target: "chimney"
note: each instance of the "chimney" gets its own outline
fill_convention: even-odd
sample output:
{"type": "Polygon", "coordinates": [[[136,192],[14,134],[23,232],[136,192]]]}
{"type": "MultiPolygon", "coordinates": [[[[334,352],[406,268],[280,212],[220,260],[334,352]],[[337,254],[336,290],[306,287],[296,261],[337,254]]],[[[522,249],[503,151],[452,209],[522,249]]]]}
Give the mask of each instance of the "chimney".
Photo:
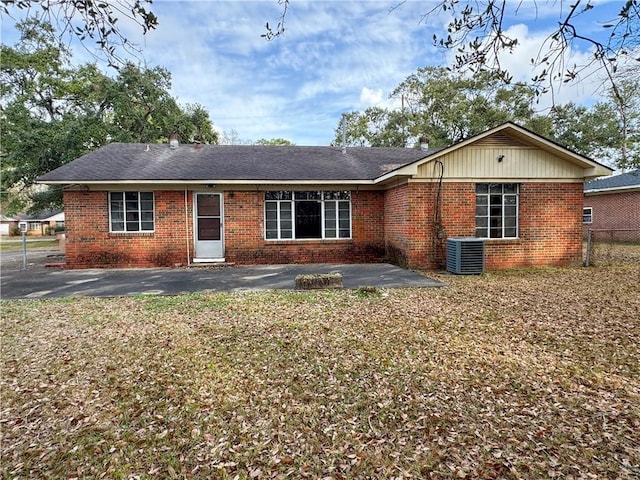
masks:
{"type": "Polygon", "coordinates": [[[177,149],[179,145],[178,135],[175,133],[174,133],[169,136],[169,145],[170,149],[177,149]]]}
{"type": "Polygon", "coordinates": [[[425,151],[427,151],[429,148],[428,138],[424,136],[423,136],[419,138],[420,150],[425,151]]]}

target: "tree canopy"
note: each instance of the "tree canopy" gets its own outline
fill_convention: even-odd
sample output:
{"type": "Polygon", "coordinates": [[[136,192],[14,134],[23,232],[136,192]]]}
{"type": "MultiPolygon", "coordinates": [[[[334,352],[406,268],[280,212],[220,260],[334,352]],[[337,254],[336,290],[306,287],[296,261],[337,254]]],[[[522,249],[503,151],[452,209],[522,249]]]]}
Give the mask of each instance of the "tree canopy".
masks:
{"type": "MultiPolygon", "coordinates": [[[[618,103],[619,96],[610,93],[606,100],[589,107],[579,106],[572,103],[554,106],[549,113],[536,113],[532,108],[535,91],[528,85],[505,85],[490,75],[481,72],[472,78],[442,68],[429,67],[420,69],[400,83],[390,96],[403,106],[400,110],[375,107],[344,114],[346,141],[349,146],[388,146],[405,147],[418,145],[420,137],[426,137],[431,147],[446,147],[508,121],[513,121],[593,159],[620,168],[640,167],[640,99],[637,82],[620,82],[618,90],[626,101],[622,104],[618,103]]],[[[334,144],[342,144],[342,120],[336,128],[334,144]]]]}
{"type": "Polygon", "coordinates": [[[6,211],[17,210],[31,203],[34,209],[61,206],[61,197],[59,189],[51,191],[33,187],[36,177],[58,167],[111,141],[122,142],[163,142],[174,132],[185,142],[217,143],[218,137],[212,126],[208,112],[198,104],[182,106],[170,95],[171,74],[163,67],[141,68],[130,63],[124,64],[114,77],[107,76],[93,64],[71,66],[70,55],[50,25],[34,19],[29,19],[17,25],[21,33],[21,40],[14,47],[0,46],[0,54],[3,60],[0,69],[1,100],[0,121],[3,159],[2,164],[2,198],[6,211]]]}
{"type": "Polygon", "coordinates": [[[256,145],[260,145],[283,146],[295,146],[295,144],[286,138],[279,137],[277,138],[268,139],[262,138],[255,142],[256,145]]]}
{"type": "Polygon", "coordinates": [[[124,19],[137,25],[144,34],[158,26],[158,19],[149,8],[153,0],[125,0],[97,1],[85,0],[81,1],[61,0],[1,0],[0,12],[9,16],[15,11],[21,11],[27,19],[36,20],[48,24],[61,42],[65,38],[76,38],[89,50],[86,41],[93,41],[98,48],[96,56],[106,61],[109,65],[118,66],[127,62],[123,58],[139,51],[137,46],[128,39],[123,28],[118,25],[118,20],[124,19]]]}

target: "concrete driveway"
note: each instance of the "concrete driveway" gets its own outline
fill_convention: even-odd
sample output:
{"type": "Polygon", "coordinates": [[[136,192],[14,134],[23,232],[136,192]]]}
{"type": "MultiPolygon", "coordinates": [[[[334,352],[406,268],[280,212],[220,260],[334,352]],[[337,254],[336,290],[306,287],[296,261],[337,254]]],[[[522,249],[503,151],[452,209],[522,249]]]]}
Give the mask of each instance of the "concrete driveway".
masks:
{"type": "Polygon", "coordinates": [[[213,291],[237,292],[242,291],[280,289],[293,289],[296,275],[303,274],[337,272],[342,274],[344,288],[357,288],[363,286],[373,286],[381,288],[422,287],[439,287],[445,284],[423,275],[388,264],[354,264],[270,265],[180,268],[67,270],[57,267],[45,267],[45,264],[64,261],[59,252],[34,250],[29,252],[27,270],[22,269],[23,264],[21,252],[2,252],[1,288],[0,293],[1,299],[25,299],[81,296],[88,297],[107,297],[146,294],[173,295],[192,292],[213,291]]]}

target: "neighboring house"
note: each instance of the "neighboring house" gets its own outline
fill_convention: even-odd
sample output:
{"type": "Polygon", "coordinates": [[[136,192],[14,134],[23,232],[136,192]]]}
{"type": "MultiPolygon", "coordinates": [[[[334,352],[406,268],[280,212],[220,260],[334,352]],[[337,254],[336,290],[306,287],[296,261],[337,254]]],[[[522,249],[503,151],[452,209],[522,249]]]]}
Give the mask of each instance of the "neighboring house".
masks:
{"type": "Polygon", "coordinates": [[[11,235],[16,227],[18,226],[18,220],[12,217],[10,217],[0,214],[0,235],[5,236],[11,235]]]}
{"type": "Polygon", "coordinates": [[[65,221],[64,212],[47,210],[33,214],[21,214],[17,215],[18,220],[27,222],[27,236],[36,236],[53,235],[57,229],[64,228],[65,221]]]}
{"type": "Polygon", "coordinates": [[[65,216],[64,212],[58,212],[43,219],[42,222],[49,228],[49,232],[52,234],[58,231],[65,229],[65,216]]]}
{"type": "Polygon", "coordinates": [[[249,146],[109,144],[39,178],[42,183],[63,185],[66,220],[66,256],[67,268],[175,266],[201,262],[260,263],[342,263],[391,261],[408,267],[437,268],[444,266],[447,237],[486,237],[485,259],[487,269],[531,265],[564,265],[581,263],[583,188],[584,180],[610,174],[612,170],[510,122],[444,149],[306,147],[286,146],[249,146]]]}
{"type": "Polygon", "coordinates": [[[621,239],[631,239],[640,240],[640,169],[634,171],[591,181],[585,184],[583,220],[585,233],[590,229],[595,230],[608,230],[607,235],[612,238],[621,239]]]}

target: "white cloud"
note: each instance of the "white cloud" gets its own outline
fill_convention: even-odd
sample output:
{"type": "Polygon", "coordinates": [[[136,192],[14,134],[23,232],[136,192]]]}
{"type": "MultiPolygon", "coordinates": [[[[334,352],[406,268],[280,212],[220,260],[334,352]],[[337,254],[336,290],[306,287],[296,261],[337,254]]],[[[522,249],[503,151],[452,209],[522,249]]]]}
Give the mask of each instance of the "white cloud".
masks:
{"type": "Polygon", "coordinates": [[[367,87],[363,87],[360,96],[360,102],[363,108],[378,106],[382,103],[383,99],[383,93],[381,89],[371,89],[367,87]]]}
{"type": "MultiPolygon", "coordinates": [[[[123,18],[119,23],[133,42],[142,46],[147,66],[163,65],[172,73],[172,92],[181,103],[200,103],[209,111],[216,128],[226,131],[236,130],[242,139],[284,137],[300,145],[330,143],[342,112],[374,106],[397,107],[387,96],[401,82],[420,67],[447,64],[449,53],[435,49],[431,40],[434,33],[443,34],[447,19],[446,13],[422,18],[436,3],[392,0],[374,0],[360,1],[293,0],[288,10],[284,36],[269,42],[262,38],[265,22],[275,25],[281,12],[277,0],[259,1],[218,1],[156,0],[151,7],[160,20],[158,28],[142,37],[139,26],[123,18]]],[[[550,28],[549,18],[556,22],[560,14],[553,2],[541,2],[537,11],[527,2],[518,2],[520,9],[516,17],[510,19],[510,32],[518,35],[520,45],[514,54],[501,59],[517,79],[528,79],[533,74],[529,60],[550,28]]],[[[582,87],[561,87],[561,100],[590,101],[592,86],[583,82],[582,87]]],[[[574,52],[572,57],[579,61],[586,52],[574,52]]]]}

